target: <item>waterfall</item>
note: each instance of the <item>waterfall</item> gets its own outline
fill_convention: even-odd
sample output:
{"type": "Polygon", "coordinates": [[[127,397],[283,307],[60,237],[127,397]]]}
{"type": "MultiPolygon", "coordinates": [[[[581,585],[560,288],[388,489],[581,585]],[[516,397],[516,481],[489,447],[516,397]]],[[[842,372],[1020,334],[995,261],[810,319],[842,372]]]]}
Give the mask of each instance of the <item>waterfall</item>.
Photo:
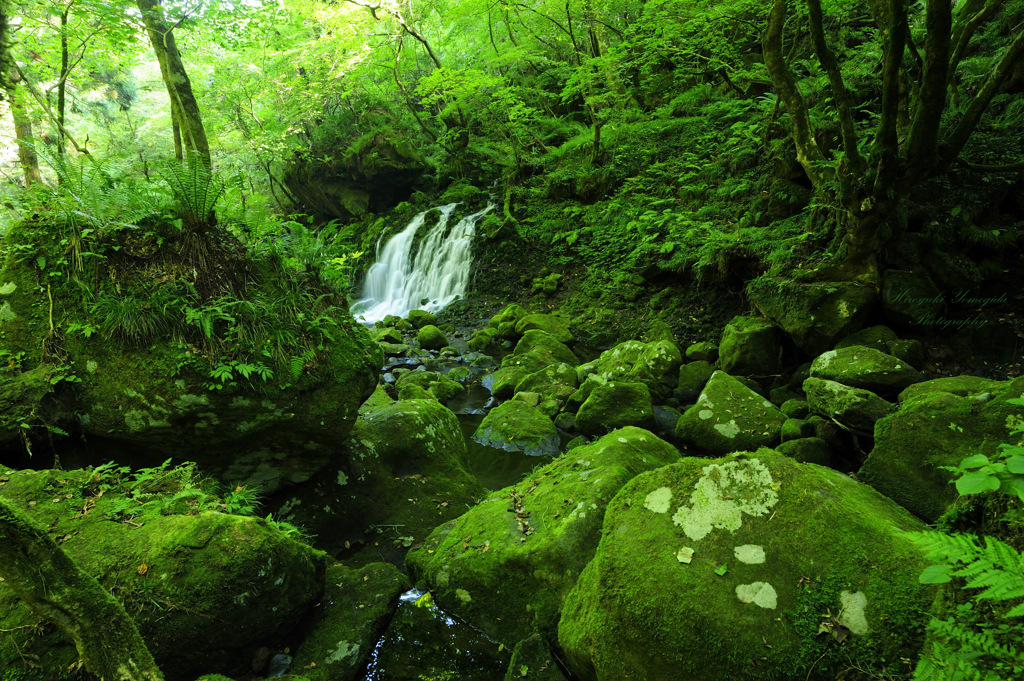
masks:
{"type": "Polygon", "coordinates": [[[353,306],[353,314],[369,322],[377,321],[388,315],[406,316],[412,309],[424,309],[435,313],[464,294],[469,282],[472,240],[477,222],[495,206],[491,202],[483,210],[463,218],[448,232],[448,222],[457,204],[452,203],[422,212],[413,218],[403,231],[393,237],[381,248],[378,241],[377,259],[368,271],[361,300],[353,306]],[[440,213],[436,223],[422,240],[414,258],[412,254],[417,231],[425,224],[427,215],[436,209],[440,213]]]}

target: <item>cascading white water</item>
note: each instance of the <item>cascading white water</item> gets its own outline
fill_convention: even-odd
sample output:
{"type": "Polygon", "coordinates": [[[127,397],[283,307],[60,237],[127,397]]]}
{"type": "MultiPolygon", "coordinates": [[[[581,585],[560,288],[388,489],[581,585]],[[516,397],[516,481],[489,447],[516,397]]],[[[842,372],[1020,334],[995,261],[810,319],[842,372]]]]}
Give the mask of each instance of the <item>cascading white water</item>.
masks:
{"type": "Polygon", "coordinates": [[[468,285],[471,265],[471,247],[476,223],[495,206],[491,202],[483,210],[463,218],[446,234],[449,219],[458,204],[454,203],[422,212],[415,216],[403,231],[390,239],[381,250],[379,242],[377,260],[368,271],[362,298],[353,307],[353,313],[367,322],[374,322],[388,315],[406,316],[412,309],[424,309],[435,313],[464,294],[468,285]],[[414,258],[412,254],[416,232],[425,223],[427,215],[434,210],[441,212],[437,222],[423,239],[414,258]]]}

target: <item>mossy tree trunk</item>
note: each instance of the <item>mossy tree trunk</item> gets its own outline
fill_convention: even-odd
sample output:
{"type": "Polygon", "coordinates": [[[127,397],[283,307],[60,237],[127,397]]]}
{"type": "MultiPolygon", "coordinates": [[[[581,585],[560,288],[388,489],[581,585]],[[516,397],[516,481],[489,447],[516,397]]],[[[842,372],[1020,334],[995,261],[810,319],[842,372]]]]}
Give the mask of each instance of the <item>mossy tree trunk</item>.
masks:
{"type": "Polygon", "coordinates": [[[171,103],[172,124],[175,128],[175,151],[178,158],[182,157],[182,148],[194,153],[209,166],[211,160],[209,146],[198,105],[173,34],[173,27],[167,24],[160,4],[154,0],[136,0],[160,66],[161,74],[167,88],[171,103]]]}
{"type": "MultiPolygon", "coordinates": [[[[1016,35],[965,109],[958,123],[941,136],[940,123],[947,105],[947,91],[969,42],[979,28],[997,16],[1004,3],[999,0],[965,0],[955,16],[949,0],[926,0],[926,34],[923,59],[908,35],[908,21],[905,0],[873,0],[870,4],[880,29],[884,53],[882,103],[872,142],[862,154],[849,93],[843,80],[842,69],[826,38],[820,0],[806,0],[814,53],[828,77],[842,141],[842,158],[831,159],[818,147],[808,105],[783,54],[783,36],[789,0],[773,0],[763,45],[766,68],[789,115],[798,158],[817,192],[837,198],[846,211],[844,275],[877,284],[880,276],[882,248],[899,231],[894,229],[902,200],[916,184],[946,172],[959,158],[961,152],[991,101],[1006,82],[1018,60],[1024,55],[1024,32],[1016,35]],[[912,59],[903,59],[909,49],[912,59]],[[907,82],[915,83],[908,93],[907,82]]],[[[1004,170],[1017,165],[991,169],[1004,170]]]]}
{"type": "Polygon", "coordinates": [[[102,681],[162,681],[163,677],[134,624],[123,608],[96,580],[79,569],[45,532],[4,499],[0,499],[0,575],[17,596],[42,617],[56,625],[75,642],[86,669],[102,681]]]}
{"type": "Polygon", "coordinates": [[[31,117],[29,115],[19,87],[16,83],[13,75],[9,75],[5,84],[7,99],[12,115],[15,128],[15,138],[18,145],[19,161],[24,175],[26,186],[42,183],[38,157],[33,146],[34,142],[31,117]]]}

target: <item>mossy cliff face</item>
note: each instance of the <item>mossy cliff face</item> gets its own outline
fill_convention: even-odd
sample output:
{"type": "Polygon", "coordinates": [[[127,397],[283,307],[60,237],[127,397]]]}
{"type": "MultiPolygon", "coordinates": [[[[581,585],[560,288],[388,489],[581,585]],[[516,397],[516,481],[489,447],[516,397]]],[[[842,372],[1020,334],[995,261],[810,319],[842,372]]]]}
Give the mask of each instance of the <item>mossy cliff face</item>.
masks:
{"type": "Polygon", "coordinates": [[[510,647],[536,629],[552,636],[562,601],[597,547],[603,513],[608,502],[625,483],[639,473],[679,459],[678,451],[646,430],[625,428],[612,432],[591,445],[577,447],[514,486],[496,492],[461,517],[437,528],[422,546],[408,555],[406,563],[412,575],[428,584],[440,606],[510,647]]]}
{"type": "MultiPolygon", "coordinates": [[[[293,625],[310,609],[323,587],[324,555],[285,536],[261,519],[201,511],[194,515],[153,515],[128,523],[108,519],[118,509],[134,509],[139,505],[113,490],[101,491],[103,480],[89,471],[0,471],[0,493],[51,533],[64,551],[81,567],[123,603],[168,679],[192,680],[198,674],[235,665],[251,656],[252,647],[293,625]]],[[[0,642],[0,679],[38,679],[42,681],[70,678],[78,655],[72,643],[47,626],[37,629],[38,619],[4,584],[0,584],[0,628],[8,632],[0,642]],[[37,654],[39,668],[25,664],[37,654]]]]}
{"type": "MultiPolygon", "coordinates": [[[[145,343],[124,343],[95,332],[88,337],[73,328],[88,325],[94,329],[101,323],[86,312],[65,281],[49,277],[55,272],[40,267],[46,256],[27,257],[13,245],[37,248],[52,259],[58,252],[45,240],[54,227],[20,225],[4,238],[9,252],[0,271],[0,351],[16,359],[0,377],[0,390],[14,398],[0,407],[0,436],[9,447],[16,444],[12,435],[30,413],[33,427],[47,424],[125,443],[131,450],[198,462],[205,471],[230,481],[272,489],[306,480],[324,464],[351,429],[359,405],[372,391],[382,359],[368,332],[340,307],[331,308],[332,339],[306,361],[297,380],[279,368],[268,381],[253,375],[247,380],[238,375],[226,385],[210,376],[218,352],[205,353],[176,340],[170,331],[145,343]],[[74,384],[60,382],[66,376],[76,376],[74,384]],[[42,366],[42,382],[34,378],[42,366]]],[[[166,294],[175,306],[189,302],[166,294]]]]}
{"type": "Polygon", "coordinates": [[[728,681],[795,678],[829,680],[852,660],[865,669],[879,670],[887,664],[906,674],[899,658],[915,658],[923,637],[920,613],[927,609],[934,593],[917,582],[926,560],[900,533],[924,529],[924,525],[872,489],[826,468],[795,462],[768,448],[712,461],[692,458],[638,476],[621,490],[607,508],[600,547],[564,603],[558,637],[572,670],[583,680],[657,679],[661,681],[728,681]]]}

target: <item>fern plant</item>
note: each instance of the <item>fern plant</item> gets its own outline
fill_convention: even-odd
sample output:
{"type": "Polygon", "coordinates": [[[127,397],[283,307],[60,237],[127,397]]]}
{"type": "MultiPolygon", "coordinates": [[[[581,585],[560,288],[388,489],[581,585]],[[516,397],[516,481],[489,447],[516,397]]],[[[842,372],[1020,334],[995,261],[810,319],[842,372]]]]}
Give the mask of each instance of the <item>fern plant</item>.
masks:
{"type": "MultiPolygon", "coordinates": [[[[919,578],[922,583],[941,585],[962,579],[962,589],[975,590],[968,601],[950,608],[951,615],[945,618],[933,617],[928,626],[932,636],[931,646],[921,657],[915,670],[915,681],[1011,681],[1024,677],[1024,623],[1015,619],[1024,617],[1024,555],[1007,543],[995,537],[934,532],[910,533],[909,538],[924,550],[929,558],[941,562],[926,569],[919,578]]],[[[947,469],[960,475],[952,481],[963,496],[996,491],[1016,501],[1024,501],[1024,445],[1002,444],[999,454],[991,458],[980,454],[965,458],[958,467],[947,469]]],[[[1020,514],[1018,509],[1003,517],[1018,528],[1020,514]]],[[[1024,422],[1011,428],[1011,435],[1024,435],[1024,422]]],[[[1024,406],[1024,398],[1008,399],[1011,404],[1024,406]]]]}
{"type": "Polygon", "coordinates": [[[182,228],[187,231],[202,232],[216,223],[214,209],[226,189],[225,183],[216,176],[209,165],[199,158],[191,158],[184,164],[168,159],[161,167],[161,174],[170,188],[178,204],[179,217],[182,221],[182,228]]]}

